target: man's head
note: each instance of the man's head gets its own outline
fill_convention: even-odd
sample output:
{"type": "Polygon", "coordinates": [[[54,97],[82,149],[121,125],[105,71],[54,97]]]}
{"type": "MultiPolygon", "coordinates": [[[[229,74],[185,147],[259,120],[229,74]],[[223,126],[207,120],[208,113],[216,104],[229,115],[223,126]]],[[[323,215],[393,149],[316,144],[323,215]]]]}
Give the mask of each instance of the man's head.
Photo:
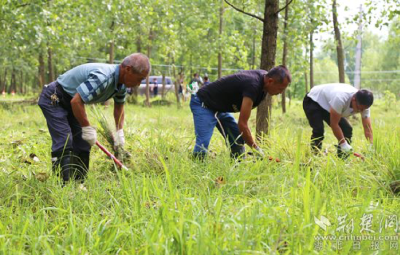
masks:
{"type": "Polygon", "coordinates": [[[126,87],[134,87],[140,85],[140,82],[147,77],[151,70],[151,65],[149,60],[147,56],[141,53],[135,53],[126,57],[123,61],[120,66],[120,73],[119,82],[125,84],[126,87]]]}
{"type": "Polygon", "coordinates": [[[194,78],[198,78],[199,75],[196,73],[194,73],[193,76],[194,78]]]}
{"type": "Polygon", "coordinates": [[[204,76],[204,81],[208,81],[209,78],[206,76],[204,76]]]}
{"type": "Polygon", "coordinates": [[[352,100],[352,107],[354,112],[361,112],[367,109],[371,106],[372,106],[374,100],[373,93],[370,91],[366,89],[362,89],[358,91],[357,91],[353,97],[352,100]]]}
{"type": "Polygon", "coordinates": [[[264,77],[264,91],[271,95],[276,95],[281,93],[284,91],[291,81],[291,75],[288,69],[284,66],[282,64],[271,69],[264,77]]]}

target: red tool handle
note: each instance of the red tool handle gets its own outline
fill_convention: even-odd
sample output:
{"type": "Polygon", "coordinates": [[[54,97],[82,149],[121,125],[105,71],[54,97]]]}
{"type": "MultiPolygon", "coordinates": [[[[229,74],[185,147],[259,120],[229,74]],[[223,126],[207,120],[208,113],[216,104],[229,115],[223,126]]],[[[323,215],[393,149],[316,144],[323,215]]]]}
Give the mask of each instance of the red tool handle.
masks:
{"type": "Polygon", "coordinates": [[[112,159],[113,159],[116,164],[121,168],[126,169],[124,170],[128,170],[129,169],[125,166],[112,154],[103,146],[97,141],[96,140],[96,145],[108,156],[112,159]]]}
{"type": "Polygon", "coordinates": [[[364,156],[360,155],[362,154],[357,153],[353,153],[353,155],[357,157],[362,159],[363,160],[364,160],[364,156]]]}

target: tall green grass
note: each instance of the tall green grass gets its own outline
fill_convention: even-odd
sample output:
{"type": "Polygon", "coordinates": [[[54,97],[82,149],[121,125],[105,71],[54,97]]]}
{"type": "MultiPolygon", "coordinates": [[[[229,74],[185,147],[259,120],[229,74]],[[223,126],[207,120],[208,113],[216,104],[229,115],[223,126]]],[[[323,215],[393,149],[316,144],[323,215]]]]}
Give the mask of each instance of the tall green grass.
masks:
{"type": "MultiPolygon", "coordinates": [[[[125,121],[126,148],[133,156],[130,162],[125,162],[130,171],[118,171],[110,160],[97,147],[92,149],[90,174],[85,184],[87,191],[80,190],[77,184],[71,183],[61,188],[57,177],[51,174],[50,153],[50,139],[44,118],[37,106],[17,106],[10,109],[0,108],[0,119],[2,126],[0,145],[0,254],[279,254],[372,254],[371,241],[362,241],[360,249],[354,249],[352,241],[343,242],[337,250],[333,241],[317,241],[321,237],[346,235],[336,230],[340,224],[338,217],[347,215],[346,222],[354,221],[353,235],[398,236],[399,232],[390,226],[385,227],[385,220],[392,215],[399,217],[400,200],[389,190],[389,182],[400,178],[400,138],[399,107],[395,106],[387,112],[379,103],[371,109],[375,139],[375,150],[369,152],[359,119],[349,119],[354,127],[354,149],[366,156],[365,162],[353,156],[344,161],[337,158],[334,149],[335,139],[327,126],[324,147],[330,152],[325,156],[311,156],[308,145],[311,132],[299,102],[293,102],[286,116],[275,108],[271,132],[261,145],[267,154],[280,159],[280,163],[249,158],[239,163],[231,161],[223,140],[216,129],[210,147],[213,155],[203,162],[193,161],[190,156],[194,145],[194,134],[192,117],[187,101],[179,111],[176,106],[144,108],[140,106],[127,106],[125,121]],[[376,233],[360,232],[362,219],[367,213],[373,215],[370,229],[376,233]],[[332,223],[325,231],[314,222],[323,216],[332,223]],[[36,154],[41,162],[31,161],[30,153],[36,154]],[[216,179],[222,175],[224,181],[216,184],[216,179]]],[[[398,254],[399,250],[389,247],[390,243],[384,240],[377,251],[383,254],[398,254]]],[[[97,107],[112,119],[112,108],[97,107]]],[[[255,129],[255,115],[249,124],[255,129]]],[[[96,124],[95,117],[90,115],[91,124],[96,124]]]]}

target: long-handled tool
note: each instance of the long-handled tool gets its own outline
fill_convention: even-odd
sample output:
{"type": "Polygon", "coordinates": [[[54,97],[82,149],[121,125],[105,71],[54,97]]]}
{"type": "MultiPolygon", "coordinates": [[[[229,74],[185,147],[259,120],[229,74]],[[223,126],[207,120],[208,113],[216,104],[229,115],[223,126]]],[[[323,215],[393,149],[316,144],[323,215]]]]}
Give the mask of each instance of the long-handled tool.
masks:
{"type": "Polygon", "coordinates": [[[364,160],[364,156],[358,153],[355,153],[354,151],[353,155],[363,160],[364,160]]]}
{"type": "Polygon", "coordinates": [[[124,165],[112,154],[103,146],[97,141],[96,140],[96,145],[108,156],[112,159],[114,160],[114,161],[119,167],[125,169],[123,170],[128,170],[128,168],[124,165]]]}

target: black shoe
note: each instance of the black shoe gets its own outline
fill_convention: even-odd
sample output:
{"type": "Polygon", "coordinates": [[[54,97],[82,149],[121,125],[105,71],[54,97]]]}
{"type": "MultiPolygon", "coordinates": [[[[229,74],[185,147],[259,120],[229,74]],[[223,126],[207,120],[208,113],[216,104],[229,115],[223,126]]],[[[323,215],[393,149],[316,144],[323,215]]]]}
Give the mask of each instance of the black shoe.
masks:
{"type": "Polygon", "coordinates": [[[207,153],[205,152],[193,152],[192,157],[193,160],[204,161],[207,155],[207,153]]]}
{"type": "Polygon", "coordinates": [[[54,173],[58,176],[62,176],[61,177],[63,181],[63,184],[65,184],[70,180],[71,172],[72,172],[71,163],[72,152],[68,150],[64,151],[52,152],[52,169],[54,173]]]}
{"type": "Polygon", "coordinates": [[[342,151],[339,145],[335,145],[335,146],[337,149],[337,154],[338,158],[340,158],[344,160],[348,158],[351,153],[342,151]]]}
{"type": "Polygon", "coordinates": [[[90,156],[90,152],[74,152],[73,154],[72,163],[74,170],[74,176],[75,180],[80,182],[83,183],[86,178],[89,168],[90,156]]]}
{"type": "Polygon", "coordinates": [[[244,156],[245,152],[245,146],[234,146],[236,147],[232,147],[231,150],[230,156],[231,158],[236,160],[237,159],[241,160],[243,157],[241,156],[244,156]]]}
{"type": "Polygon", "coordinates": [[[322,150],[322,141],[318,141],[314,140],[311,143],[311,150],[314,155],[318,155],[322,150]]]}

